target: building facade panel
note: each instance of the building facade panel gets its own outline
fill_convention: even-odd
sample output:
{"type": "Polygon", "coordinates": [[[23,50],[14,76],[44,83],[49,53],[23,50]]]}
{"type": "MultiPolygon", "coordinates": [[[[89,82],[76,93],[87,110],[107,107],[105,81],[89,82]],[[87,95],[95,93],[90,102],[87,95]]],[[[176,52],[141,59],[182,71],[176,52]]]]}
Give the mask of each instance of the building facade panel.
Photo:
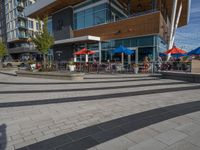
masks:
{"type": "Polygon", "coordinates": [[[56,40],[60,40],[68,38],[72,38],[73,36],[72,32],[73,24],[73,8],[71,7],[69,7],[65,9],[57,12],[52,15],[52,26],[54,35],[54,39],[56,40]]]}
{"type": "Polygon", "coordinates": [[[76,37],[88,35],[98,36],[101,37],[102,40],[108,40],[122,38],[126,38],[130,37],[148,35],[155,34],[159,34],[159,19],[160,13],[158,12],[150,14],[148,14],[143,16],[135,17],[111,23],[102,25],[96,26],[90,28],[79,30],[75,30],[74,32],[74,36],[76,37]]]}

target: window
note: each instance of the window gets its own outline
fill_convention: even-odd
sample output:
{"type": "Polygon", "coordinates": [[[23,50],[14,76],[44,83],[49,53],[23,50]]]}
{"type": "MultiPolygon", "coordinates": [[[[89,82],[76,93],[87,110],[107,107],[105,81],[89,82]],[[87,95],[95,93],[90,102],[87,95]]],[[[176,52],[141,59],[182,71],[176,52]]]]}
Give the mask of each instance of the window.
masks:
{"type": "Polygon", "coordinates": [[[93,8],[92,8],[85,10],[85,17],[88,19],[85,19],[85,26],[88,27],[93,25],[93,17],[94,19],[93,14],[93,8]]]}
{"type": "Polygon", "coordinates": [[[80,29],[90,27],[95,25],[105,23],[106,21],[106,17],[107,19],[106,15],[108,10],[106,6],[107,6],[106,4],[102,4],[98,6],[97,6],[84,10],[78,12],[74,14],[74,28],[76,29],[80,29]]]}
{"type": "Polygon", "coordinates": [[[40,23],[36,22],[36,30],[39,30],[39,24],[40,23]]]}
{"type": "Polygon", "coordinates": [[[28,22],[29,26],[29,28],[33,29],[33,21],[29,20],[28,22]]]}

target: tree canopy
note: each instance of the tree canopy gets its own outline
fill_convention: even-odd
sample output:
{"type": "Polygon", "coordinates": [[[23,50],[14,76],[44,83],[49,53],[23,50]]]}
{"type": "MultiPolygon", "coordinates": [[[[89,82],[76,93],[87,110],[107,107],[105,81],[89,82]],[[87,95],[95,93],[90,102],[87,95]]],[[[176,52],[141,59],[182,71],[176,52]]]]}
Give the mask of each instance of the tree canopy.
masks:
{"type": "Polygon", "coordinates": [[[48,28],[48,24],[47,26],[48,20],[47,16],[45,19],[41,21],[38,18],[39,28],[40,28],[39,32],[32,37],[31,38],[37,49],[43,54],[48,54],[48,50],[50,49],[54,42],[54,40],[53,36],[49,33],[48,28]],[[43,25],[42,27],[42,23],[43,21],[43,25]]]}
{"type": "Polygon", "coordinates": [[[1,58],[7,54],[7,50],[5,45],[0,39],[0,58],[1,58]]]}

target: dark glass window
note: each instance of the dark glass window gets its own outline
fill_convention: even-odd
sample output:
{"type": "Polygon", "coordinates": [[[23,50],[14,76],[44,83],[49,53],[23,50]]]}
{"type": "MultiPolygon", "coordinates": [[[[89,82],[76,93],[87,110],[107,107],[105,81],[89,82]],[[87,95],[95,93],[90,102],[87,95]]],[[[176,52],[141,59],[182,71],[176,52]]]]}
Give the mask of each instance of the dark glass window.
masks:
{"type": "Polygon", "coordinates": [[[93,22],[94,18],[93,13],[93,8],[92,8],[85,10],[85,27],[87,27],[92,26],[94,21],[93,22]]]}
{"type": "Polygon", "coordinates": [[[30,21],[28,21],[29,27],[29,28],[33,29],[33,21],[28,20],[30,21]]]}

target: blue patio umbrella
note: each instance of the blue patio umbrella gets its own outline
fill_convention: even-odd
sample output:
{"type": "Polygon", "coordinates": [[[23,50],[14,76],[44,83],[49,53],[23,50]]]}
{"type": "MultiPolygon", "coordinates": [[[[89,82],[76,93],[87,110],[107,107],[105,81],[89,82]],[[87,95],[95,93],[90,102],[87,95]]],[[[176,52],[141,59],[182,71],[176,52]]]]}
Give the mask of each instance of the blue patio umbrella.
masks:
{"type": "Polygon", "coordinates": [[[168,55],[164,53],[159,53],[160,58],[161,57],[164,57],[168,55]]]}
{"type": "Polygon", "coordinates": [[[129,55],[135,54],[133,53],[135,52],[123,46],[121,46],[112,51],[113,54],[119,53],[123,53],[129,55]]]}
{"type": "Polygon", "coordinates": [[[130,55],[134,54],[134,51],[131,50],[123,46],[121,46],[112,51],[113,54],[120,53],[122,54],[122,69],[124,65],[124,54],[129,55],[129,59],[130,61],[128,62],[132,62],[131,61],[130,55]]]}
{"type": "Polygon", "coordinates": [[[177,58],[179,58],[183,56],[187,56],[189,54],[173,54],[170,56],[177,58]]]}
{"type": "Polygon", "coordinates": [[[197,48],[189,52],[188,55],[200,55],[200,47],[197,48]]]}

